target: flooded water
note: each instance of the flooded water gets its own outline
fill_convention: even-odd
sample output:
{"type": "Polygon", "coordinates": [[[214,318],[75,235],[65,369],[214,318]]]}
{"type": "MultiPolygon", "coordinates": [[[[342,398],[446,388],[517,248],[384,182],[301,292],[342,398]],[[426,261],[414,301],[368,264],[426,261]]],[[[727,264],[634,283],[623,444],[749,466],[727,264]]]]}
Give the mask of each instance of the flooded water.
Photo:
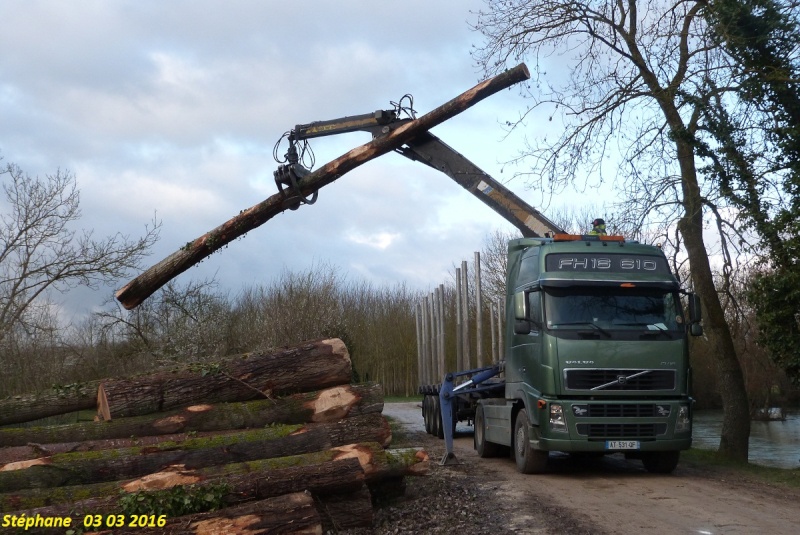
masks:
{"type": "MultiPolygon", "coordinates": [[[[787,411],[785,421],[752,421],[749,448],[749,462],[756,464],[784,468],[800,468],[800,411],[787,411]]],[[[708,411],[696,411],[694,415],[693,440],[693,447],[704,449],[716,449],[719,445],[722,421],[722,410],[710,410],[708,411]]]]}

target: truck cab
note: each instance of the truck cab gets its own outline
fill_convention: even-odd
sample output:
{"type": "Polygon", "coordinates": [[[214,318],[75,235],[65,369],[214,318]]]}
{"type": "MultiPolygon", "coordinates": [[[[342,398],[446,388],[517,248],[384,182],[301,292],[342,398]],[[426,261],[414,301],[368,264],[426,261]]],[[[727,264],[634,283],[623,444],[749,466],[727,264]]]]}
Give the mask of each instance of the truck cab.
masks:
{"type": "Polygon", "coordinates": [[[624,240],[620,237],[557,235],[553,238],[524,238],[509,242],[506,308],[505,396],[478,400],[475,415],[475,446],[481,456],[496,455],[504,446],[511,447],[519,470],[526,473],[543,471],[550,450],[586,455],[624,452],[628,457],[641,458],[648,471],[668,473],[676,467],[680,451],[691,447],[691,374],[688,355],[688,334],[701,334],[698,301],[689,293],[690,317],[684,315],[679,284],[660,248],[624,240]]]}

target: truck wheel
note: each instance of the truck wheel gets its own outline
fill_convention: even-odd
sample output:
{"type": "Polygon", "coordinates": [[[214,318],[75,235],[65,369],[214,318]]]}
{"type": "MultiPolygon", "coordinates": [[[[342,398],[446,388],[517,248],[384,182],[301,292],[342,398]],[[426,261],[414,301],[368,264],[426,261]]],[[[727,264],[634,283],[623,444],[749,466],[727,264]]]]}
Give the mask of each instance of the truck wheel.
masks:
{"type": "Polygon", "coordinates": [[[431,434],[431,427],[430,408],[431,400],[430,396],[426,395],[423,398],[422,409],[425,429],[426,433],[431,434]]]}
{"type": "Polygon", "coordinates": [[[480,458],[498,457],[500,453],[501,446],[495,443],[489,442],[486,441],[486,428],[484,410],[482,405],[478,405],[475,415],[474,426],[474,448],[477,452],[480,458]]]}
{"type": "Polygon", "coordinates": [[[518,471],[525,474],[543,473],[546,469],[549,455],[548,451],[544,451],[532,449],[530,445],[529,424],[526,410],[523,409],[518,412],[515,420],[514,433],[514,455],[518,471]]]}
{"type": "Polygon", "coordinates": [[[679,461],[680,451],[666,451],[662,452],[643,452],[641,455],[642,462],[646,470],[651,473],[668,474],[674,471],[679,461]]]}
{"type": "Polygon", "coordinates": [[[441,402],[438,396],[434,396],[433,399],[433,408],[432,412],[433,416],[432,423],[432,434],[438,438],[443,439],[444,437],[442,422],[441,402]]]}

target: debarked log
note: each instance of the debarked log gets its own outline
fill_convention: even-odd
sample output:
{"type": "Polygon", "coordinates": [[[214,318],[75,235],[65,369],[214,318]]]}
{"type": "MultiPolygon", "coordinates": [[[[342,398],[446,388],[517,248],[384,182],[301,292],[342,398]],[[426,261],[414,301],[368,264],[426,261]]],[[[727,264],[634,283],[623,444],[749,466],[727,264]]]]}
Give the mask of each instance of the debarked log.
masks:
{"type": "Polygon", "coordinates": [[[43,488],[127,479],[159,471],[167,466],[179,464],[191,469],[222,464],[308,453],[358,441],[375,441],[385,445],[390,443],[391,433],[388,423],[381,414],[373,413],[332,423],[317,423],[291,426],[278,425],[264,429],[207,437],[193,438],[180,443],[165,442],[150,446],[63,454],[6,464],[0,467],[0,487],[8,492],[28,488],[43,488]]]}
{"type": "Polygon", "coordinates": [[[309,393],[296,394],[271,400],[267,399],[244,402],[193,405],[185,408],[165,413],[56,426],[0,429],[0,446],[25,446],[32,443],[37,445],[15,451],[15,455],[4,455],[0,450],[0,463],[4,463],[40,457],[48,450],[55,454],[69,450],[82,451],[120,447],[108,440],[191,432],[201,432],[257,428],[273,424],[296,424],[310,422],[332,422],[352,416],[381,412],[383,408],[383,392],[381,386],[376,384],[343,385],[309,393]],[[79,442],[83,444],[64,444],[79,442]]]}
{"type": "Polygon", "coordinates": [[[198,404],[244,401],[267,398],[300,392],[307,392],[350,383],[352,374],[350,356],[344,343],[339,338],[305,342],[286,349],[267,352],[254,352],[228,358],[216,364],[193,365],[176,371],[157,373],[138,377],[103,381],[98,390],[98,406],[106,405],[111,418],[145,415],[198,404]]]}

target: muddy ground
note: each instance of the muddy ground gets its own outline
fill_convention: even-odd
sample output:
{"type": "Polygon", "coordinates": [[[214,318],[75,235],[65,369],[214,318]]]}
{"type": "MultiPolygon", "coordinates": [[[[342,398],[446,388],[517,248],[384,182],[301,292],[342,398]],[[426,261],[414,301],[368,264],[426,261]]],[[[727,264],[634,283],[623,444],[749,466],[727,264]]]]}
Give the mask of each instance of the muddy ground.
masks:
{"type": "Polygon", "coordinates": [[[444,442],[424,433],[418,403],[386,404],[384,413],[405,427],[392,446],[424,446],[433,460],[431,476],[407,479],[405,493],[401,498],[387,499],[377,507],[374,528],[338,532],[346,535],[401,534],[599,534],[630,535],[644,533],[673,534],[796,534],[800,525],[800,490],[764,484],[735,470],[705,467],[683,462],[671,476],[648,474],[639,461],[628,461],[617,455],[582,463],[565,456],[551,455],[548,474],[526,476],[518,473],[511,459],[480,459],[472,448],[472,433],[469,427],[459,427],[455,444],[459,465],[440,467],[437,462],[444,453],[444,442]]]}

